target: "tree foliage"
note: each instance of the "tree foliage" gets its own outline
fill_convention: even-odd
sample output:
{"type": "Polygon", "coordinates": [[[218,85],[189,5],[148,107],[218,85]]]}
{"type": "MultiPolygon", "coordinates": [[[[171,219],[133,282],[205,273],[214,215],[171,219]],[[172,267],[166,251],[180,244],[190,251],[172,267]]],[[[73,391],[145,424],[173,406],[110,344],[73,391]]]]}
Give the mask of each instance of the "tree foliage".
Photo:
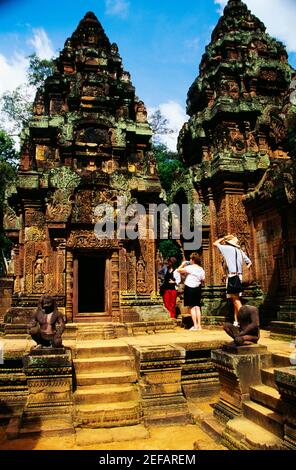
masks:
{"type": "Polygon", "coordinates": [[[33,101],[37,88],[42,87],[46,78],[52,74],[54,65],[53,61],[40,59],[36,54],[32,54],[29,58],[29,65],[27,73],[27,83],[19,86],[14,90],[5,92],[0,98],[0,102],[1,112],[10,124],[10,134],[15,136],[19,135],[23,127],[27,125],[32,116],[33,106],[33,101]]]}
{"type": "Polygon", "coordinates": [[[32,115],[33,105],[30,95],[29,91],[23,86],[18,86],[15,90],[6,92],[2,94],[1,101],[1,110],[2,112],[8,120],[11,126],[11,135],[18,136],[22,129],[29,121],[32,115]]]}
{"type": "Polygon", "coordinates": [[[164,259],[169,259],[167,258],[173,257],[177,258],[177,262],[180,264],[183,258],[182,252],[180,247],[176,241],[172,240],[161,240],[158,247],[159,251],[164,259]]]}
{"type": "Polygon", "coordinates": [[[7,132],[1,129],[0,130],[0,163],[7,163],[13,165],[15,165],[18,159],[19,155],[14,146],[14,142],[11,137],[7,134],[7,132]]]}
{"type": "Polygon", "coordinates": [[[29,67],[27,75],[28,80],[28,84],[38,89],[39,87],[43,86],[46,79],[53,74],[54,68],[54,64],[53,60],[41,59],[35,54],[33,54],[28,57],[29,59],[29,67]]]}
{"type": "Polygon", "coordinates": [[[154,154],[156,159],[159,177],[163,188],[167,191],[171,189],[176,173],[181,171],[185,171],[185,168],[183,164],[178,158],[177,153],[168,150],[165,145],[160,144],[155,146],[154,147],[154,154]]]}
{"type": "Polygon", "coordinates": [[[169,123],[167,119],[164,117],[159,109],[158,109],[153,113],[151,114],[148,121],[151,128],[153,132],[153,141],[154,145],[161,145],[161,137],[165,135],[169,135],[174,133],[174,130],[169,127],[169,123]]]}

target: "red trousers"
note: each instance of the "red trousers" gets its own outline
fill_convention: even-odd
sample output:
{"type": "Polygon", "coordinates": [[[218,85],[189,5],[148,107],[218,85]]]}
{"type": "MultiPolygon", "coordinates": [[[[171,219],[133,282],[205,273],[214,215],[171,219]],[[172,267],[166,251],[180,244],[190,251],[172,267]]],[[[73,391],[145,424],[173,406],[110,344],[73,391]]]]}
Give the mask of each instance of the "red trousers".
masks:
{"type": "Polygon", "coordinates": [[[177,291],[175,290],[165,290],[164,293],[163,298],[165,307],[166,307],[170,314],[171,318],[175,318],[176,316],[176,309],[177,291]]]}

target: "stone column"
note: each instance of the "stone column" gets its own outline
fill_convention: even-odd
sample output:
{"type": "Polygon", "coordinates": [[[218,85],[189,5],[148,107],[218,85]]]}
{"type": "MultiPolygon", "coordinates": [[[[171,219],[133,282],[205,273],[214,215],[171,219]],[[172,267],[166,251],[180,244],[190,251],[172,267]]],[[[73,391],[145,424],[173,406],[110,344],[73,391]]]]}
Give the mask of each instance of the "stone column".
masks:
{"type": "Polygon", "coordinates": [[[71,251],[67,251],[66,256],[66,318],[68,322],[72,322],[73,320],[73,254],[71,251]]]}
{"type": "Polygon", "coordinates": [[[72,357],[71,350],[62,349],[49,349],[31,350],[31,353],[23,355],[23,364],[28,386],[28,397],[23,416],[21,434],[34,433],[40,434],[54,432],[54,433],[61,432],[73,432],[72,416],[72,357]]]}
{"type": "Polygon", "coordinates": [[[111,278],[112,300],[111,310],[112,314],[112,322],[120,322],[120,280],[119,263],[120,259],[119,257],[119,253],[117,250],[113,252],[111,258],[111,278]]]}
{"type": "Polygon", "coordinates": [[[136,359],[136,366],[141,394],[144,419],[145,424],[156,425],[181,423],[184,424],[192,423],[193,420],[188,408],[186,400],[183,395],[181,384],[181,376],[182,366],[185,362],[185,349],[177,346],[161,346],[143,347],[139,346],[134,348],[136,359]]]}
{"type": "Polygon", "coordinates": [[[271,367],[271,355],[265,346],[255,345],[250,346],[244,346],[232,349],[227,347],[223,347],[227,350],[216,350],[212,351],[212,359],[219,373],[219,379],[221,388],[219,401],[215,404],[214,413],[218,418],[225,422],[242,414],[242,406],[244,402],[250,399],[249,394],[249,390],[250,386],[260,384],[261,382],[261,369],[271,367]]]}

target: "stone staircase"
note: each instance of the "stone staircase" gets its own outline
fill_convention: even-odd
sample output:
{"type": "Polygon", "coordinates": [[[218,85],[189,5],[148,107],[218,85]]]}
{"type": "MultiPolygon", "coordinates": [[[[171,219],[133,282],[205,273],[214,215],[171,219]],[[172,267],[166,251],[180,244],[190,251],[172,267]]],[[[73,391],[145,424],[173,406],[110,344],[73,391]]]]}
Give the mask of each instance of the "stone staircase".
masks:
{"type": "Polygon", "coordinates": [[[77,329],[77,341],[98,340],[98,339],[105,340],[114,339],[117,337],[114,325],[111,323],[80,323],[77,329]]]}
{"type": "Polygon", "coordinates": [[[232,420],[229,420],[222,434],[222,442],[229,448],[243,450],[251,449],[268,450],[287,449],[284,440],[283,402],[276,386],[274,373],[275,369],[290,366],[289,356],[273,354],[268,368],[261,369],[261,379],[262,383],[250,387],[250,400],[243,402],[242,415],[232,420]]]}
{"type": "Polygon", "coordinates": [[[134,357],[126,344],[119,344],[117,339],[117,343],[110,341],[82,341],[77,343],[74,362],[76,389],[74,393],[74,419],[75,427],[82,428],[107,428],[138,425],[141,421],[142,412],[136,374],[134,357]]]}

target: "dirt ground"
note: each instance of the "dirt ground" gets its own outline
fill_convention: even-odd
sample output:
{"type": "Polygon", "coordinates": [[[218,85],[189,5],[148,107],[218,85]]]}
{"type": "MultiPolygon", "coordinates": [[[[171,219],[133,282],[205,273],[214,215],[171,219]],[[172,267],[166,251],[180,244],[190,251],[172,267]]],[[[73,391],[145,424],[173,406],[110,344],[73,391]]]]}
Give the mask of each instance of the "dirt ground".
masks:
{"type": "Polygon", "coordinates": [[[199,450],[227,450],[223,446],[218,444],[197,425],[181,425],[183,426],[155,427],[149,428],[150,437],[146,439],[133,440],[129,441],[104,443],[87,446],[77,446],[75,440],[75,436],[67,436],[32,438],[9,440],[5,440],[5,426],[0,427],[0,450],[194,450],[194,443],[197,442],[199,450]]]}

